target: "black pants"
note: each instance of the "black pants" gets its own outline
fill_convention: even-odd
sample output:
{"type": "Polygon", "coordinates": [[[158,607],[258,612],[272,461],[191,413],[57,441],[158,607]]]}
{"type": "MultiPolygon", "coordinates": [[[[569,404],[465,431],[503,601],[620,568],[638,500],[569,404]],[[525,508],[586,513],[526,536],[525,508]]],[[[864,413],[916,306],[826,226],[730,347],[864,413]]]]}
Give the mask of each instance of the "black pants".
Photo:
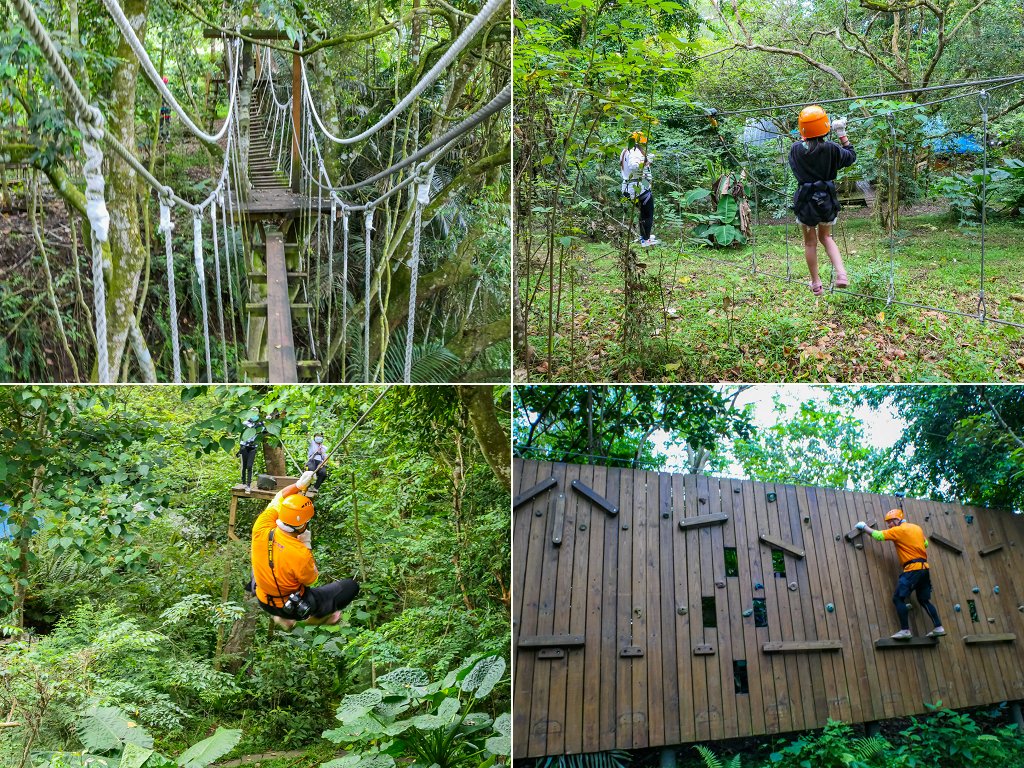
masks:
{"type": "Polygon", "coordinates": [[[315,457],[308,460],[307,465],[307,470],[312,471],[316,470],[316,480],[313,486],[314,489],[318,489],[327,477],[327,472],[326,465],[317,470],[317,468],[321,463],[322,460],[315,457]]]}
{"type": "Polygon", "coordinates": [[[936,608],[930,601],[932,593],[932,587],[929,569],[905,571],[899,577],[893,599],[899,617],[901,629],[909,630],[909,612],[907,606],[907,601],[911,593],[915,593],[919,604],[926,611],[936,627],[941,625],[936,608]]]}
{"type": "Polygon", "coordinates": [[[646,240],[650,238],[653,226],[654,207],[653,194],[650,190],[646,190],[640,194],[638,201],[639,211],[639,227],[641,239],[646,240]]]}
{"type": "MultiPolygon", "coordinates": [[[[355,599],[359,592],[359,586],[357,582],[351,579],[344,579],[324,586],[307,588],[304,594],[306,600],[310,603],[312,610],[308,618],[324,618],[335,612],[343,609],[355,599]]],[[[269,614],[287,619],[296,618],[280,608],[281,601],[273,597],[273,601],[279,605],[272,606],[260,602],[261,608],[269,614]]]]}
{"type": "Polygon", "coordinates": [[[239,453],[241,457],[242,471],[242,475],[241,482],[246,485],[250,485],[252,478],[254,462],[257,449],[256,445],[250,446],[240,446],[239,453]]]}

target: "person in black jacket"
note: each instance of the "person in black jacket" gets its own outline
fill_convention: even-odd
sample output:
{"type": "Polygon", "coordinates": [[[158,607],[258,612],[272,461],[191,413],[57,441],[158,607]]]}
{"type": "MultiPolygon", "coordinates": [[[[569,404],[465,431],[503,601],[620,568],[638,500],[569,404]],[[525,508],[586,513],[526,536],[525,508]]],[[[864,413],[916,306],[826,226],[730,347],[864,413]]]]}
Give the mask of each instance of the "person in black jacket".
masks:
{"type": "Polygon", "coordinates": [[[846,133],[846,120],[840,119],[830,122],[825,110],[819,106],[810,106],[801,111],[798,122],[801,140],[792,146],[789,155],[789,163],[799,185],[794,196],[793,207],[798,222],[802,225],[805,256],[811,278],[810,287],[815,296],[821,296],[824,290],[819,276],[817,250],[818,241],[824,247],[833,267],[836,288],[844,288],[850,285],[843,261],[832,235],[832,230],[841,208],[836,190],[835,181],[838,171],[855,163],[856,153],[846,133]],[[825,137],[831,131],[840,142],[827,141],[825,137]]]}

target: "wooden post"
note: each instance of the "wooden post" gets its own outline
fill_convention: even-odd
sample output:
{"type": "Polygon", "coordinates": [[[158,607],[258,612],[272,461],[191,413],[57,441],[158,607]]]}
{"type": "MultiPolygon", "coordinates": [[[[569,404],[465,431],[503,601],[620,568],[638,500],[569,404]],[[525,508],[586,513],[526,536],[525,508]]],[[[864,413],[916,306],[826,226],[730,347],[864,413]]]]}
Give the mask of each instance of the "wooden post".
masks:
{"type": "Polygon", "coordinates": [[[661,750],[660,757],[660,768],[676,768],[677,762],[675,747],[666,747],[661,750]]]}
{"type": "Polygon", "coordinates": [[[1021,705],[1019,701],[1011,702],[1011,713],[1018,730],[1024,731],[1024,716],[1022,713],[1021,705]]]}
{"type": "Polygon", "coordinates": [[[239,540],[235,532],[238,497],[233,495],[230,502],[229,509],[228,536],[229,540],[239,540]]]}
{"type": "Polygon", "coordinates": [[[302,102],[302,89],[300,56],[297,50],[293,55],[292,76],[292,115],[293,129],[291,187],[292,192],[297,194],[300,190],[301,166],[300,149],[302,102]]]}

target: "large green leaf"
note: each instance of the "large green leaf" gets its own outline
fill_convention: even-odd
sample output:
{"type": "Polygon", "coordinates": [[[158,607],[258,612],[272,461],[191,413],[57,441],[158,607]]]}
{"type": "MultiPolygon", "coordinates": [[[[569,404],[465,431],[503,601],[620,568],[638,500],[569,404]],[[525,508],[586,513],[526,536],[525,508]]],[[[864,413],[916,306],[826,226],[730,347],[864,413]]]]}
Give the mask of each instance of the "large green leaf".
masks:
{"type": "Polygon", "coordinates": [[[477,699],[483,699],[490,693],[494,686],[502,677],[506,668],[506,661],[501,656],[490,656],[480,660],[460,685],[463,690],[474,693],[477,699]]]}
{"type": "Polygon", "coordinates": [[[133,743],[127,743],[123,750],[118,768],[141,768],[154,753],[154,749],[142,747],[133,743]]]}
{"type": "Polygon", "coordinates": [[[405,667],[399,668],[377,678],[377,683],[383,688],[398,693],[406,693],[413,696],[423,696],[429,683],[429,677],[425,671],[417,668],[405,667]]]}
{"type": "Polygon", "coordinates": [[[720,198],[717,209],[716,214],[721,218],[723,222],[730,223],[736,218],[739,209],[736,199],[730,195],[725,195],[720,198]]]}
{"type": "Polygon", "coordinates": [[[344,757],[333,760],[327,763],[321,764],[320,768],[394,768],[395,764],[394,758],[389,755],[378,753],[369,753],[371,754],[353,755],[347,755],[344,757]]]}
{"type": "Polygon", "coordinates": [[[83,745],[90,751],[102,752],[121,751],[127,743],[131,743],[144,748],[153,748],[153,739],[145,730],[129,719],[123,711],[115,707],[94,707],[89,708],[80,718],[77,724],[78,733],[83,745]]]}
{"type": "Polygon", "coordinates": [[[506,712],[498,716],[494,722],[493,729],[496,735],[488,738],[485,742],[485,746],[488,751],[494,755],[509,756],[511,753],[511,717],[510,713],[506,712]]]}
{"type": "Polygon", "coordinates": [[[377,689],[372,688],[357,694],[349,694],[343,699],[336,712],[337,719],[344,723],[350,723],[362,718],[374,708],[383,702],[383,692],[377,689]]]}
{"type": "Polygon", "coordinates": [[[212,736],[194,745],[178,757],[177,764],[183,768],[204,768],[216,760],[230,752],[237,744],[241,738],[242,732],[238,729],[228,729],[218,728],[212,736]]]}

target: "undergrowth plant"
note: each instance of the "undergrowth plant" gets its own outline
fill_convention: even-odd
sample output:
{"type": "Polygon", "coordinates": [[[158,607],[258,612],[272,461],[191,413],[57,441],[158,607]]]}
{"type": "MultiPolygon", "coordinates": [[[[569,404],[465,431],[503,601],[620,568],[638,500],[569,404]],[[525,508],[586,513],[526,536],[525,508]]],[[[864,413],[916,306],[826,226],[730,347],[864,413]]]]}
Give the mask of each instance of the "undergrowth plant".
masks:
{"type": "Polygon", "coordinates": [[[422,670],[404,667],[378,677],[377,686],[344,698],[335,713],[342,726],[324,732],[323,737],[346,747],[350,754],[324,764],[320,768],[394,768],[397,758],[409,767],[457,768],[461,766],[489,766],[511,753],[511,715],[505,711],[496,718],[474,708],[486,700],[504,676],[506,662],[499,656],[473,657],[441,680],[432,683],[422,670]]]}

